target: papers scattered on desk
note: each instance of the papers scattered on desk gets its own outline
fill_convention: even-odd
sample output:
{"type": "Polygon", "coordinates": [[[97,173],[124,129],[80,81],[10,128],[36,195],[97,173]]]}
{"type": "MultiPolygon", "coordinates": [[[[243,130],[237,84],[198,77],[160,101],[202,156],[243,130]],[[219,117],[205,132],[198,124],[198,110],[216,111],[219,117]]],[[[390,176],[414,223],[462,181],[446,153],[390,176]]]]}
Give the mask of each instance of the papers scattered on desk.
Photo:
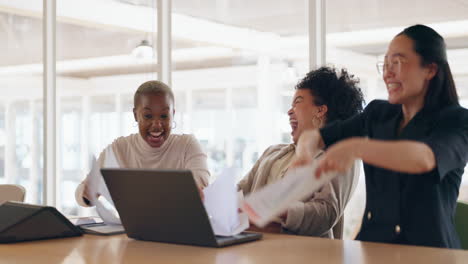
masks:
{"type": "Polygon", "coordinates": [[[226,169],[218,178],[215,182],[204,189],[204,204],[212,227],[215,235],[224,236],[232,236],[240,233],[249,227],[248,216],[244,213],[238,213],[238,208],[243,197],[241,192],[236,194],[236,188],[234,171],[231,169],[226,169]]]}
{"type": "Polygon", "coordinates": [[[249,194],[242,205],[243,211],[247,213],[250,219],[256,226],[263,227],[270,222],[276,217],[285,212],[291,203],[302,200],[310,196],[316,191],[335,177],[338,173],[324,173],[318,180],[315,175],[317,160],[305,166],[289,169],[285,176],[280,180],[272,184],[268,185],[256,192],[249,194]]]}
{"type": "MultiPolygon", "coordinates": [[[[87,184],[91,202],[96,206],[96,209],[99,215],[102,219],[104,223],[112,225],[121,224],[121,222],[118,214],[106,185],[100,172],[100,167],[97,162],[95,157],[93,157],[92,164],[92,168],[89,174],[87,184]]],[[[120,168],[114,153],[111,147],[105,148],[105,158],[103,168],[120,168]]]]}

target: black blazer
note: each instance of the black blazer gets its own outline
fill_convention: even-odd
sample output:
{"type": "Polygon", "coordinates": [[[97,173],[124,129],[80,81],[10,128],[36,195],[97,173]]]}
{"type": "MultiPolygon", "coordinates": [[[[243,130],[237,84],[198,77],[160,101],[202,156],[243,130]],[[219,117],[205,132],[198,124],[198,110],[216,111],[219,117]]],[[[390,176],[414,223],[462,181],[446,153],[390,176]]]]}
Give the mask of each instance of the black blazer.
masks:
{"type": "Polygon", "coordinates": [[[454,217],[459,189],[465,166],[468,160],[468,110],[458,106],[450,106],[436,112],[432,111],[422,110],[410,121],[400,134],[396,133],[402,117],[402,105],[393,105],[385,101],[376,100],[371,102],[362,113],[345,121],[333,123],[325,127],[320,131],[326,146],[330,146],[337,141],[354,136],[367,137],[380,140],[413,140],[425,143],[432,149],[436,158],[437,166],[433,171],[422,174],[406,174],[376,167],[364,163],[366,186],[366,207],[362,221],[361,229],[356,239],[366,241],[397,243],[428,246],[454,248],[460,248],[460,243],[454,225],[454,217]]]}

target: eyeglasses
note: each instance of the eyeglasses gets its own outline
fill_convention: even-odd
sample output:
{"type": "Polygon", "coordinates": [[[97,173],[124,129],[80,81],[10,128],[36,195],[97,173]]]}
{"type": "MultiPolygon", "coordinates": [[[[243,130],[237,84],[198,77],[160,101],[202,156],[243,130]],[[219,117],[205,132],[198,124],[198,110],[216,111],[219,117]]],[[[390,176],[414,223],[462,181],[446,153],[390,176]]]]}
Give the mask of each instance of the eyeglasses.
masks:
{"type": "Polygon", "coordinates": [[[389,70],[396,73],[400,73],[401,69],[401,66],[407,62],[403,59],[399,57],[395,57],[397,58],[394,58],[390,61],[387,60],[382,62],[383,61],[377,62],[376,66],[378,73],[383,75],[387,70],[389,70]]]}

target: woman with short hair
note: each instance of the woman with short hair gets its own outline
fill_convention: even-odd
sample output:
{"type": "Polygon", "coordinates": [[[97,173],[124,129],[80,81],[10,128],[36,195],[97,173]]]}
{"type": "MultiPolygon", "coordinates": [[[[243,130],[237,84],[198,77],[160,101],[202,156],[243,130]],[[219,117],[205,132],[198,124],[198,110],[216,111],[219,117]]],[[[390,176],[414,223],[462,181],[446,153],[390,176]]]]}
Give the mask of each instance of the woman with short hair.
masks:
{"type": "MultiPolygon", "coordinates": [[[[102,167],[106,159],[105,155],[107,149],[112,149],[119,165],[122,168],[163,169],[170,169],[191,170],[193,174],[197,186],[201,189],[208,185],[210,174],[207,167],[207,155],[203,152],[199,143],[193,135],[184,134],[180,135],[172,134],[172,125],[175,112],[174,105],[174,96],[171,88],[162,82],[158,81],[149,81],[142,84],[135,93],[134,98],[134,106],[133,111],[135,120],[138,124],[139,133],[132,134],[128,136],[118,138],[101,153],[98,160],[98,164],[102,167]]],[[[83,206],[90,206],[89,194],[87,194],[87,178],[78,187],[76,191],[76,199],[79,204],[83,206]]]]}

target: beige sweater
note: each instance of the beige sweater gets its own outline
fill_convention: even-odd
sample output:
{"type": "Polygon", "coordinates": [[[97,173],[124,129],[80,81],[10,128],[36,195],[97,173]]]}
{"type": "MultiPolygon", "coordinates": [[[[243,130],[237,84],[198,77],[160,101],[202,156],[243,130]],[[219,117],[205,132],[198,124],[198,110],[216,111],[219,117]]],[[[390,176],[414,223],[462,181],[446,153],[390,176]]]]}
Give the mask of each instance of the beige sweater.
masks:
{"type": "MultiPolygon", "coordinates": [[[[307,199],[293,203],[288,209],[286,221],[282,222],[283,232],[304,235],[316,236],[334,238],[332,230],[336,225],[342,225],[342,218],[345,207],[351,196],[357,184],[359,174],[358,163],[344,175],[339,175],[307,199]]],[[[292,144],[287,145],[282,144],[269,147],[258,160],[250,171],[238,184],[238,188],[246,194],[256,191],[266,185],[269,180],[271,169],[276,161],[291,152],[295,152],[295,146],[292,144]]]]}
{"type": "MultiPolygon", "coordinates": [[[[132,134],[132,135],[117,138],[113,143],[106,148],[112,148],[120,167],[125,168],[163,169],[184,169],[191,170],[197,185],[201,188],[208,185],[210,174],[207,167],[207,156],[202,150],[200,145],[193,135],[179,135],[171,134],[163,145],[158,148],[153,148],[149,146],[139,134],[132,134]]],[[[86,178],[85,181],[79,185],[76,191],[76,200],[80,205],[85,206],[83,199],[84,184],[87,180],[86,178]]],[[[102,167],[106,158],[104,149],[101,153],[98,159],[98,163],[102,167]]]]}

